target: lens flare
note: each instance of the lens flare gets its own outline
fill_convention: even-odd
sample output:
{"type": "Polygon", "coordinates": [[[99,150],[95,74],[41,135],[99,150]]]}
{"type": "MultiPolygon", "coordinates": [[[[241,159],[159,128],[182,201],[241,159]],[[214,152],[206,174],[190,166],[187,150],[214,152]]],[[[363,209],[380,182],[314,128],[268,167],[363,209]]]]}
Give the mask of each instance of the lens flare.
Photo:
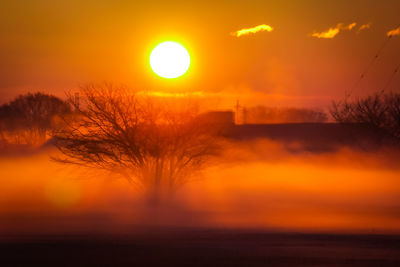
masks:
{"type": "Polygon", "coordinates": [[[190,64],[190,56],[187,50],[180,44],[176,42],[170,41],[166,41],[156,46],[152,51],[150,55],[150,65],[153,71],[158,75],[164,78],[170,79],[179,77],[186,73],[189,68],[190,64]]]}

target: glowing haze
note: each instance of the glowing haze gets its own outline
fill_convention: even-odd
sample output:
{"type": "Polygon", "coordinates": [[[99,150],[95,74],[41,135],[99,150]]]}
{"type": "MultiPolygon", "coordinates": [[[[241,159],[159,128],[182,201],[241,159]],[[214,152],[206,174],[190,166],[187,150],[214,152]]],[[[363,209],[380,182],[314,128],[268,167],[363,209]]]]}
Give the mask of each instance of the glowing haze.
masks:
{"type": "MultiPolygon", "coordinates": [[[[311,231],[360,232],[369,233],[372,229],[378,233],[400,233],[400,215],[396,211],[400,203],[398,196],[400,192],[399,182],[400,169],[397,163],[398,153],[393,154],[389,151],[371,152],[353,151],[345,148],[333,153],[295,154],[287,151],[283,144],[265,140],[233,144],[225,151],[224,164],[205,170],[204,175],[208,179],[201,179],[188,185],[176,195],[177,205],[171,210],[167,210],[163,219],[165,224],[192,226],[256,227],[277,229],[311,231]]],[[[23,233],[27,232],[64,233],[71,231],[91,231],[114,232],[132,230],[132,222],[144,223],[144,204],[140,199],[141,193],[126,180],[116,179],[109,174],[95,170],[80,170],[73,167],[63,168],[48,159],[48,154],[55,151],[46,151],[28,156],[0,158],[1,175],[9,179],[3,181],[0,190],[0,217],[3,233],[23,233]]]]}
{"type": "MultiPolygon", "coordinates": [[[[288,107],[327,108],[334,100],[342,98],[368,65],[368,73],[352,91],[357,97],[382,89],[389,77],[392,82],[387,91],[400,91],[400,76],[397,71],[400,58],[399,0],[307,0],[189,1],[73,0],[65,1],[43,0],[3,0],[0,12],[0,103],[7,101],[22,93],[40,91],[64,97],[66,91],[74,91],[82,84],[104,82],[123,84],[144,98],[150,96],[170,101],[177,110],[179,104],[201,99],[208,109],[233,110],[235,104],[241,107],[262,105],[288,107]]],[[[166,212],[165,220],[180,225],[198,225],[232,227],[268,227],[295,230],[329,231],[390,232],[400,233],[400,179],[399,152],[385,147],[372,151],[344,146],[328,152],[315,139],[316,151],[289,137],[285,141],[259,140],[223,141],[223,155],[204,170],[203,176],[177,193],[173,209],[166,212]]],[[[42,231],[93,229],[96,225],[105,231],[119,231],[124,222],[146,223],[142,217],[150,216],[141,195],[129,182],[97,170],[84,170],[74,167],[62,167],[48,158],[57,153],[52,145],[54,139],[36,151],[0,151],[0,214],[1,232],[42,231]]],[[[125,122],[123,132],[136,133],[118,107],[129,107],[136,116],[135,101],[110,107],[112,129],[122,129],[115,121],[125,122]]],[[[107,133],[112,143],[125,144],[118,151],[141,151],[130,143],[130,136],[115,140],[112,131],[107,133]]],[[[154,109],[154,116],[145,117],[144,127],[155,126],[158,110],[154,109]]],[[[171,151],[186,141],[185,135],[174,143],[166,142],[171,151]]],[[[148,154],[167,155],[155,146],[148,154]]],[[[155,164],[157,173],[165,160],[157,158],[155,164]]],[[[157,138],[141,138],[152,145],[157,138]]],[[[176,123],[174,127],[187,130],[186,125],[176,123]]],[[[102,141],[94,140],[95,147],[101,149],[102,141]]],[[[177,131],[166,127],[165,136],[177,131]]],[[[308,131],[297,134],[310,138],[308,131]]],[[[102,162],[100,154],[92,157],[102,162]]],[[[276,134],[284,137],[288,130],[276,134]]],[[[188,161],[198,160],[194,154],[188,161]]],[[[95,133],[89,126],[88,135],[95,133]]],[[[121,161],[116,152],[115,162],[121,161]]],[[[208,127],[207,123],[197,127],[208,127]]]]}

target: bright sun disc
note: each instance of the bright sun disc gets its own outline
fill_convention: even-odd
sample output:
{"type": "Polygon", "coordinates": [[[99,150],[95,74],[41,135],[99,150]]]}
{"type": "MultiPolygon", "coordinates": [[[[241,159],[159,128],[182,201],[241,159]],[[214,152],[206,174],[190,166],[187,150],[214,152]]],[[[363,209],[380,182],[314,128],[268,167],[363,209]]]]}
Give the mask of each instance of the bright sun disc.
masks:
{"type": "Polygon", "coordinates": [[[158,75],[164,78],[176,78],[184,74],[189,69],[190,63],[190,56],[188,52],[181,44],[171,41],[166,41],[156,46],[152,51],[150,55],[150,65],[153,71],[158,75]]]}

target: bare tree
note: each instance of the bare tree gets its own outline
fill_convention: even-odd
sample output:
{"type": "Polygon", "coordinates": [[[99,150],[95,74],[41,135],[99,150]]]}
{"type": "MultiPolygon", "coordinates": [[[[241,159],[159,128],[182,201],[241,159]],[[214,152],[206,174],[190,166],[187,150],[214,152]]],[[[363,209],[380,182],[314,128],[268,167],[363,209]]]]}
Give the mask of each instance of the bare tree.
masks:
{"type": "Polygon", "coordinates": [[[79,104],[70,96],[70,103],[75,107],[77,114],[74,120],[66,120],[66,125],[55,134],[55,144],[65,157],[55,159],[60,162],[98,168],[122,175],[132,183],[146,190],[152,200],[156,202],[160,199],[169,195],[192,178],[194,173],[202,168],[218,148],[215,129],[204,123],[200,124],[196,119],[196,109],[188,107],[177,107],[177,104],[162,100],[136,95],[130,89],[109,85],[89,85],[81,89],[81,103],[79,104]]]}
{"type": "Polygon", "coordinates": [[[387,108],[387,112],[389,116],[387,124],[389,125],[390,130],[389,130],[393,136],[400,140],[400,94],[395,94],[393,93],[385,96],[385,101],[387,108]]]}
{"type": "Polygon", "coordinates": [[[365,124],[389,135],[397,139],[400,139],[400,94],[391,93],[389,94],[376,94],[363,98],[352,101],[346,100],[333,103],[330,111],[333,118],[340,123],[358,123],[365,124]]]}
{"type": "Polygon", "coordinates": [[[38,92],[38,93],[21,95],[9,102],[0,106],[0,136],[3,140],[3,142],[22,144],[42,144],[50,134],[56,125],[56,117],[62,115],[71,113],[70,106],[62,100],[54,96],[38,92]]]}

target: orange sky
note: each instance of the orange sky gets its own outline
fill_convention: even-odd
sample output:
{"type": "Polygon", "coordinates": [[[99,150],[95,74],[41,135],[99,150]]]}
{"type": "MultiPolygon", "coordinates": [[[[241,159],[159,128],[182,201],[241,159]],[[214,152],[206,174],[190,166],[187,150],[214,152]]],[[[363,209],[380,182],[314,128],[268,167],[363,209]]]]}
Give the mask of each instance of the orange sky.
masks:
{"type": "MultiPolygon", "coordinates": [[[[291,106],[327,106],[333,98],[343,97],[345,90],[351,87],[385,40],[387,32],[394,29],[399,24],[398,13],[400,2],[396,0],[321,1],[317,0],[291,1],[140,1],[118,0],[114,1],[96,0],[80,1],[76,0],[62,1],[40,0],[36,1],[4,0],[0,12],[0,103],[22,92],[39,90],[63,96],[63,90],[75,89],[78,85],[90,82],[108,81],[126,84],[138,90],[148,90],[173,92],[200,91],[223,99],[227,96],[224,106],[234,105],[236,97],[246,105],[291,106]],[[151,50],[156,44],[165,40],[174,40],[182,43],[190,51],[192,63],[190,70],[184,77],[171,81],[157,77],[149,68],[148,57],[151,50]],[[256,26],[262,24],[270,25],[273,30],[236,37],[233,33],[238,30],[256,26]],[[341,30],[331,39],[314,37],[336,27],[341,30]],[[358,23],[353,29],[347,25],[358,23]],[[360,25],[371,25],[360,30],[360,25]]],[[[355,94],[361,94],[380,89],[400,62],[400,36],[394,36],[365,79],[356,89],[355,94]]],[[[400,78],[399,74],[393,81],[390,89],[400,91],[400,78]]]]}

